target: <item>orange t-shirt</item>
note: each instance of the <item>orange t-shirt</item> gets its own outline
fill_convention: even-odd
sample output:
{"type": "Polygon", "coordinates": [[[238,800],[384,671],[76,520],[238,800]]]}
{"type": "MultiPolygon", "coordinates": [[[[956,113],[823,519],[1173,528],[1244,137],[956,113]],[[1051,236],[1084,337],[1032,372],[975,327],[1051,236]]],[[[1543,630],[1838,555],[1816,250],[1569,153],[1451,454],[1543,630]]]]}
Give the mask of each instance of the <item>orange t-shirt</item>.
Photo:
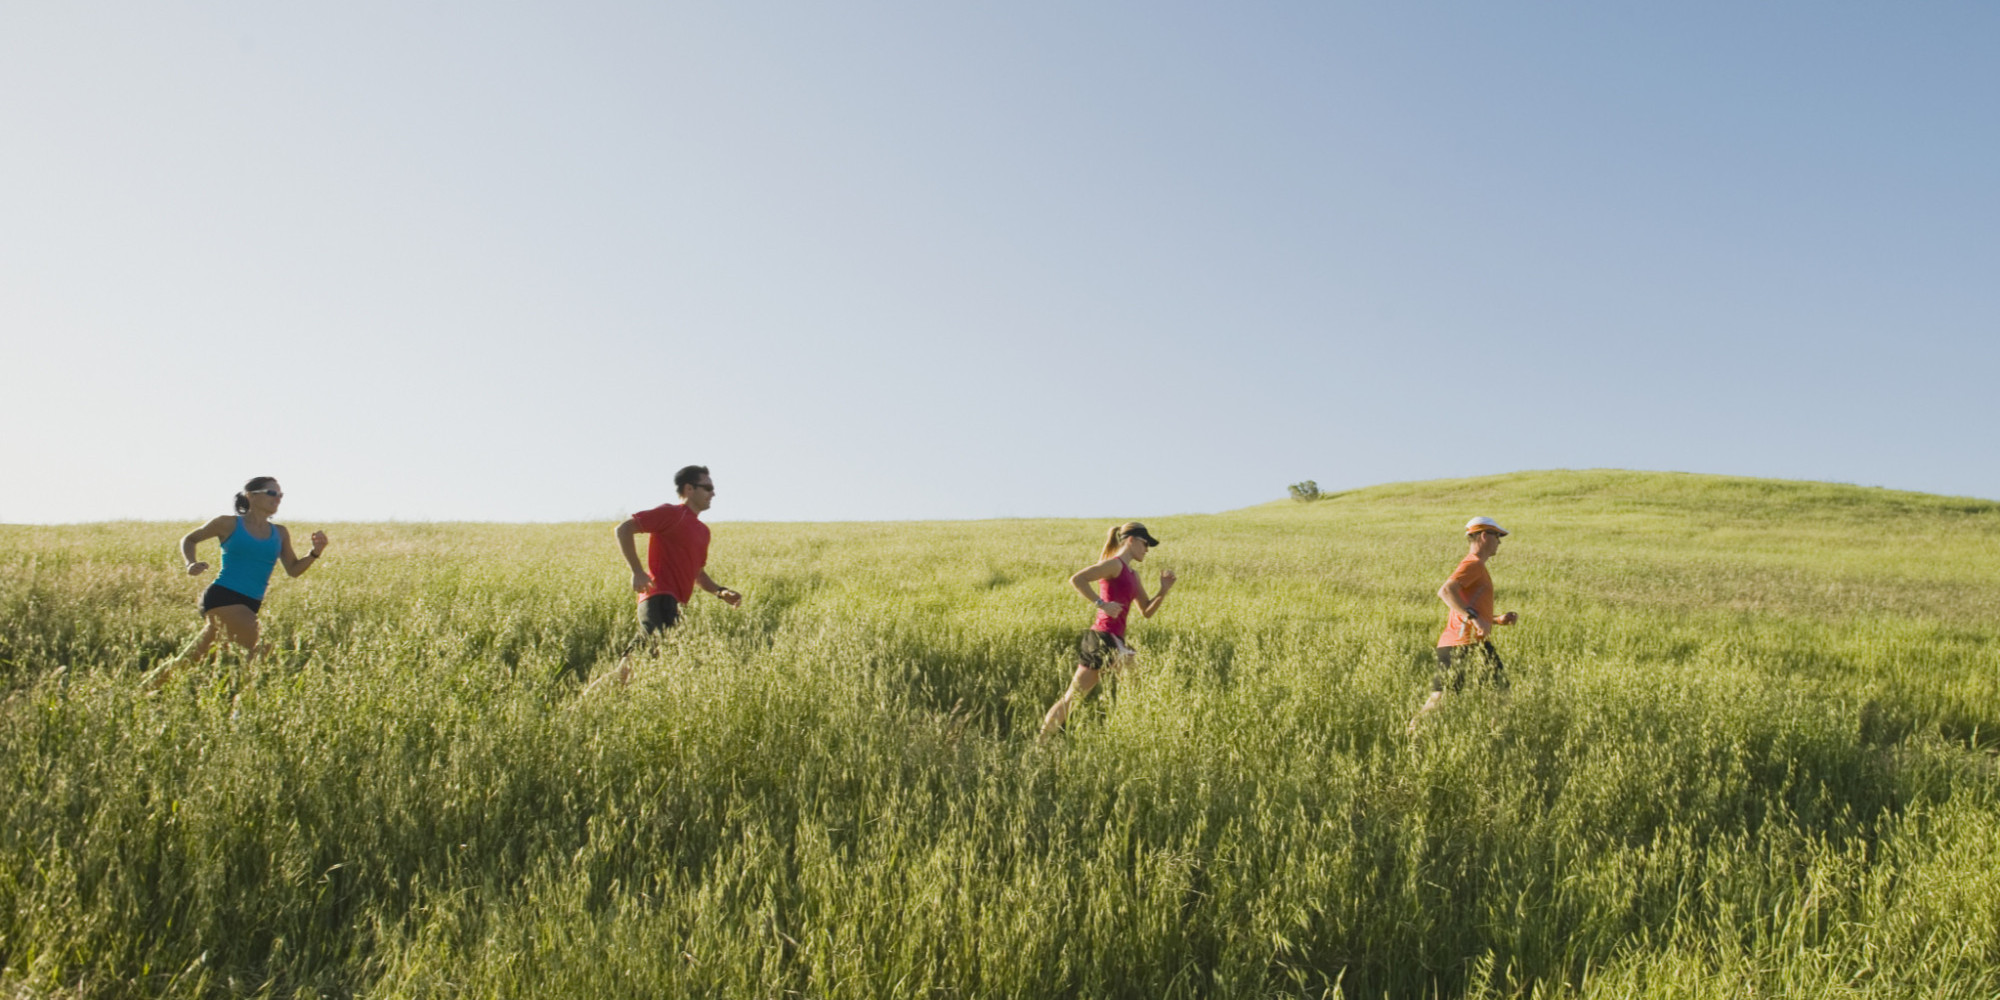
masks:
{"type": "MultiPolygon", "coordinates": [[[[1471,608],[1489,629],[1494,625],[1494,585],[1483,560],[1468,554],[1449,577],[1447,583],[1455,587],[1463,603],[1471,608]]],[[[1441,648],[1473,644],[1478,641],[1465,617],[1455,612],[1450,612],[1445,629],[1438,639],[1437,646],[1441,648]]]]}

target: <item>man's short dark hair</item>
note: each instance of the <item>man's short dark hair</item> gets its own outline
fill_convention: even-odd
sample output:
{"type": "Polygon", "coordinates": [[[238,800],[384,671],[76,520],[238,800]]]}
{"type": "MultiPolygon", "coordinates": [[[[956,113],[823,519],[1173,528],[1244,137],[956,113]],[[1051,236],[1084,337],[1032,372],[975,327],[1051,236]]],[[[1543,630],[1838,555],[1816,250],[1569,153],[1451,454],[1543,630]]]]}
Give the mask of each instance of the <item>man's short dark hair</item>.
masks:
{"type": "Polygon", "coordinates": [[[677,494],[684,495],[687,488],[696,484],[703,478],[711,476],[707,466],[691,465],[682,468],[676,474],[674,478],[677,494]]]}

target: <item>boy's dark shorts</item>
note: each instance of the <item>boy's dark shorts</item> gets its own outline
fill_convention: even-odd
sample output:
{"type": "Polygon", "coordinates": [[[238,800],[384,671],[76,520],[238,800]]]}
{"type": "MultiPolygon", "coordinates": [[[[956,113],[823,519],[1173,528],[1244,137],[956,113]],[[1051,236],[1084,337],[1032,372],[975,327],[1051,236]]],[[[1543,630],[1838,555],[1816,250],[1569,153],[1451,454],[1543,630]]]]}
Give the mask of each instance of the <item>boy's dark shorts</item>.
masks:
{"type": "Polygon", "coordinates": [[[1469,645],[1439,647],[1435,650],[1439,668],[1433,675],[1431,690],[1458,693],[1465,685],[1471,672],[1476,669],[1471,663],[1475,649],[1484,655],[1480,657],[1484,662],[1483,675],[1474,679],[1489,683],[1498,690],[1505,690],[1510,686],[1504,666],[1491,642],[1487,641],[1469,645]]]}
{"type": "Polygon", "coordinates": [[[658,594],[647,597],[639,603],[637,610],[638,621],[643,634],[651,634],[673,626],[677,623],[679,615],[679,602],[673,594],[658,594]]]}
{"type": "Polygon", "coordinates": [[[253,598],[231,589],[212,584],[202,591],[200,602],[200,613],[204,616],[214,609],[230,606],[244,606],[249,608],[254,615],[260,612],[261,599],[253,598]]]}
{"type": "Polygon", "coordinates": [[[1100,671],[1112,664],[1120,651],[1119,640],[1109,633],[1095,630],[1086,630],[1077,642],[1081,665],[1100,671]]]}

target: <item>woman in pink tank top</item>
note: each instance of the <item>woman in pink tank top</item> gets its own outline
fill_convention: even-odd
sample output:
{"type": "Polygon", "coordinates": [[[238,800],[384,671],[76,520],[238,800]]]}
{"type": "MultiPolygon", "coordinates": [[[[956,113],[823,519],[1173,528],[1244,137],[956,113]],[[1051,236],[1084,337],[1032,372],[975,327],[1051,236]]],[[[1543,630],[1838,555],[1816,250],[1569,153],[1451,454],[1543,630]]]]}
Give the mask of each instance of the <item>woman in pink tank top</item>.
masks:
{"type": "Polygon", "coordinates": [[[1155,614],[1177,579],[1171,569],[1161,573],[1159,594],[1149,596],[1134,565],[1144,560],[1150,549],[1160,544],[1140,522],[1131,522],[1110,528],[1099,562],[1072,575],[1069,583],[1096,608],[1096,619],[1078,642],[1080,661],[1067,692],[1047,711],[1041,733],[1044,738],[1062,726],[1071,708],[1096,686],[1103,670],[1117,671],[1137,656],[1124,642],[1129,614],[1135,606],[1145,618],[1155,614]]]}

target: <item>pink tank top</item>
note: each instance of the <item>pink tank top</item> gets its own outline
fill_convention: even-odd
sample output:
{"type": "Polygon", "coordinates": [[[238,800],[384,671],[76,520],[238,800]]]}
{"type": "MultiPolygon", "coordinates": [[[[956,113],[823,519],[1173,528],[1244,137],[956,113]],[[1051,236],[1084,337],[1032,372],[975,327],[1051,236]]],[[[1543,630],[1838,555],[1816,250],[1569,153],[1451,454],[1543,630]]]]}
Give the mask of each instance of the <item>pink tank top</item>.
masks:
{"type": "Polygon", "coordinates": [[[1127,621],[1137,590],[1137,576],[1129,564],[1121,560],[1122,571],[1116,576],[1097,581],[1098,587],[1102,600],[1119,603],[1123,606],[1116,617],[1109,616],[1099,609],[1091,630],[1113,634],[1121,639],[1125,638],[1127,621]]]}

